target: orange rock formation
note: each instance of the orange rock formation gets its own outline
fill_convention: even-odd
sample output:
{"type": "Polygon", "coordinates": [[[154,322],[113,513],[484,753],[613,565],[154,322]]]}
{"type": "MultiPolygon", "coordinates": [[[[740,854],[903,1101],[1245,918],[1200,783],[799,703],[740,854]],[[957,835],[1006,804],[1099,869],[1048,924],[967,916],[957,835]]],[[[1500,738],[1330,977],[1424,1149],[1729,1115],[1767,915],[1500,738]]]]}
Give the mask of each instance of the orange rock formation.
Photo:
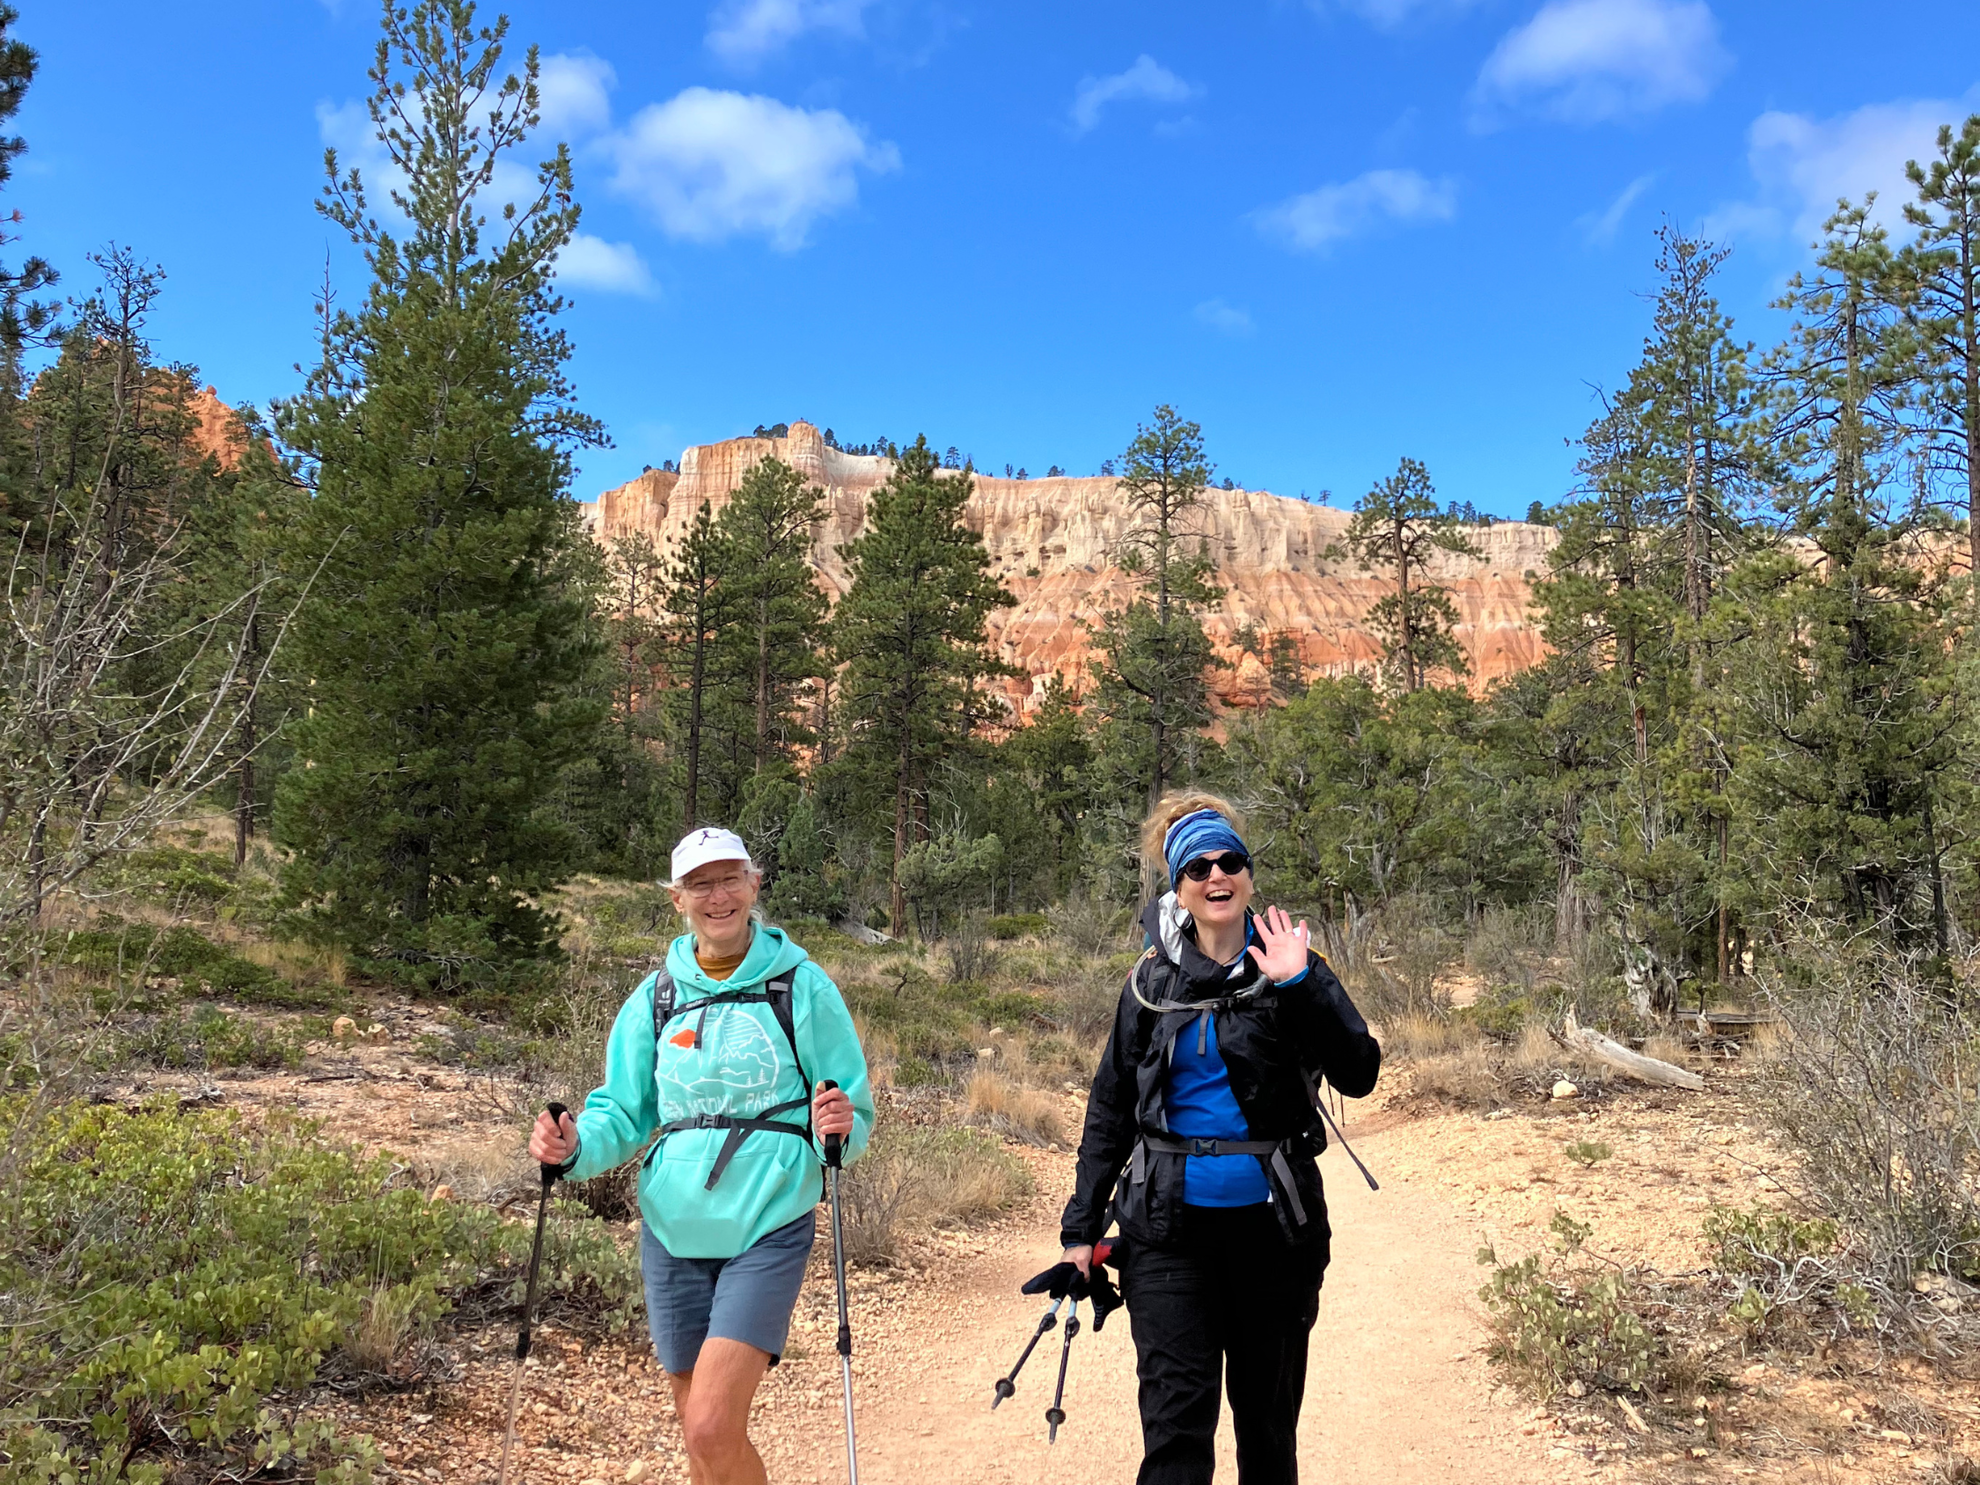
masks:
{"type": "MultiPolygon", "coordinates": [[[[1226,705],[1259,705],[1269,698],[1269,678],[1257,658],[1237,653],[1233,636],[1247,622],[1263,634],[1292,633],[1310,675],[1374,672],[1380,647],[1362,619],[1387,590],[1385,576],[1322,555],[1346,530],[1348,512],[1259,491],[1210,489],[1199,525],[1225,596],[1204,622],[1226,665],[1215,681],[1226,705]]],[[[981,534],[995,573],[1018,600],[989,621],[1000,654],[1026,674],[1009,688],[1019,712],[1030,710],[1054,671],[1082,679],[1091,643],[1084,623],[1131,598],[1136,581],[1112,562],[1130,515],[1112,477],[1053,477],[1020,481],[977,474],[965,519],[981,534]]],[[[586,515],[601,542],[644,531],[664,554],[677,545],[703,500],[718,514],[751,465],[773,454],[824,489],[828,514],[813,543],[819,585],[836,600],[848,578],[837,548],[863,530],[867,498],[891,473],[892,460],[830,449],[815,426],[799,421],[784,439],[744,438],[688,448],[677,472],[654,470],[600,496],[586,515]]],[[[1530,581],[1544,566],[1556,535],[1551,528],[1505,522],[1469,530],[1482,560],[1439,554],[1432,575],[1450,587],[1459,616],[1456,636],[1470,657],[1475,685],[1534,664],[1544,649],[1527,609],[1530,581]]]]}

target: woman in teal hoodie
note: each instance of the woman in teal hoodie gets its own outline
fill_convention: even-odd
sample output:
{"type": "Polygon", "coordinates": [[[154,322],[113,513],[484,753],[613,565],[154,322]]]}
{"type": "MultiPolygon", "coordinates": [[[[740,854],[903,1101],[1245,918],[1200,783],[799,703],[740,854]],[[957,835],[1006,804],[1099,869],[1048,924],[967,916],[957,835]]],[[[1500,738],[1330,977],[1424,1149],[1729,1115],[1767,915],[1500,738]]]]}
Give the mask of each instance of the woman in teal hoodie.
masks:
{"type": "Polygon", "coordinates": [[[671,942],[663,967],[637,985],[616,1019],[606,1050],[605,1080],[574,1119],[540,1115],[529,1145],[532,1157],[579,1181],[613,1169],[657,1136],[639,1181],[646,1300],[656,1356],[669,1375],[696,1485],[764,1485],[765,1468],[745,1433],[751,1402],[765,1371],[779,1360],[814,1237],[816,1204],[822,1192],[823,1136],[842,1136],[845,1165],[860,1158],[875,1118],[866,1066],[849,1013],[834,983],[779,929],[757,921],[754,912],[761,876],[739,837],[723,829],[698,829],[683,839],[673,853],[672,897],[690,930],[671,942]]]}

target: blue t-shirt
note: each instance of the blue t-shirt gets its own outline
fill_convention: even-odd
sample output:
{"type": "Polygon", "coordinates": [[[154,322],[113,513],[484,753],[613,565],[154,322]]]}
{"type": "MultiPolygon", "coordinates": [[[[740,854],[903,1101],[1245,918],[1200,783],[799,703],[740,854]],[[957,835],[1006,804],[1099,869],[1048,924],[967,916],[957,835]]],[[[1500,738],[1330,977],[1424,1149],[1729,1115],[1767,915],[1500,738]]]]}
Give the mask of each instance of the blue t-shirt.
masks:
{"type": "MultiPolygon", "coordinates": [[[[1208,1023],[1204,1051],[1198,1054],[1199,1024],[1194,1018],[1178,1032],[1168,1071],[1166,1105],[1170,1133],[1187,1138],[1250,1139],[1250,1131],[1231,1088],[1228,1069],[1219,1052],[1214,1015],[1208,1023]]],[[[1258,1159],[1248,1155],[1186,1156],[1184,1204],[1207,1207],[1235,1207],[1267,1202],[1270,1187],[1258,1159]]]]}

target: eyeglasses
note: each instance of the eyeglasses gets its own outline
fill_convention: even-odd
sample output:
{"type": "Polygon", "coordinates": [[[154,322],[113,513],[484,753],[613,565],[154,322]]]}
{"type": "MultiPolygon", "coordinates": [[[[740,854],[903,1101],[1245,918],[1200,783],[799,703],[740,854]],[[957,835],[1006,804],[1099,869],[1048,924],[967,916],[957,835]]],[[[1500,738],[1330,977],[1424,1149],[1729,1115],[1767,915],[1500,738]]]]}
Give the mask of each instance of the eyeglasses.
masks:
{"type": "Polygon", "coordinates": [[[743,891],[749,879],[746,873],[736,872],[711,880],[684,884],[681,890],[692,899],[704,900],[718,893],[736,894],[743,891]]]}
{"type": "Polygon", "coordinates": [[[1227,876],[1234,877],[1251,869],[1250,857],[1238,852],[1227,851],[1214,856],[1198,857],[1186,863],[1181,869],[1181,874],[1193,882],[1201,883],[1207,880],[1213,868],[1220,870],[1227,876]]]}

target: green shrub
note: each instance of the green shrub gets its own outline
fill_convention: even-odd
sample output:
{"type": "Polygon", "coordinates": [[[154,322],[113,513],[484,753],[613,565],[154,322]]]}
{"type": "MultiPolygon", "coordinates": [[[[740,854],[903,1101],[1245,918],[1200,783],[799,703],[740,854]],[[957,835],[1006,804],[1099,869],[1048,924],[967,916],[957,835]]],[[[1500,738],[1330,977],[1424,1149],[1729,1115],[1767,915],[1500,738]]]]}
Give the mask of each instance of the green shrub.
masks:
{"type": "MultiPolygon", "coordinates": [[[[305,1124],[255,1131],[229,1112],[66,1105],[32,1118],[22,1099],[0,1101],[0,1123],[12,1129],[21,1165],[0,1212],[0,1290],[11,1322],[0,1364],[0,1485],[71,1480],[79,1485],[300,1474],[325,1482],[368,1481],[375,1456],[362,1441],[338,1441],[326,1427],[290,1428],[266,1401],[275,1390],[294,1393],[328,1372],[359,1379],[380,1366],[379,1336],[407,1336],[459,1307],[482,1311],[518,1299],[532,1231],[482,1208],[430,1201],[394,1181],[393,1166],[315,1144],[305,1124]]],[[[557,1220],[549,1230],[542,1287],[552,1310],[618,1327],[636,1313],[638,1269],[597,1223],[557,1220]]]]}
{"type": "Polygon", "coordinates": [[[1714,1205],[1703,1223],[1704,1236],[1716,1252],[1718,1267],[1724,1272],[1745,1277],[1764,1274],[1791,1267],[1805,1258],[1834,1253],[1840,1236],[1836,1222],[1825,1218],[1800,1219],[1757,1203],[1748,1211],[1714,1205]]]}
{"type": "Polygon", "coordinates": [[[172,1012],[144,1019],[122,1033],[117,1043],[120,1062],[164,1068],[209,1069],[248,1067],[267,1069],[300,1067],[303,1055],[303,1039],[297,1030],[269,1027],[250,1018],[232,1015],[212,1005],[199,1005],[189,1013],[172,1012]]]}
{"type": "Polygon", "coordinates": [[[1564,1146],[1564,1152],[1569,1159],[1586,1167],[1591,1167],[1611,1157],[1614,1153],[1612,1147],[1602,1141],[1578,1140],[1564,1146]]]}
{"type": "Polygon", "coordinates": [[[1528,1023],[1544,1017],[1544,1012],[1531,995],[1514,985],[1501,984],[1488,987],[1472,1004],[1457,1011],[1456,1018],[1470,1023],[1486,1035],[1500,1041],[1512,1041],[1518,1037],[1528,1023]]]}
{"type": "MultiPolygon", "coordinates": [[[[1493,1270],[1479,1294],[1491,1315],[1495,1339],[1489,1353],[1530,1391],[1546,1396],[1573,1382],[1617,1390],[1640,1391],[1656,1372],[1660,1345],[1632,1304],[1633,1281],[1627,1272],[1608,1270],[1587,1276],[1557,1271],[1537,1252],[1511,1264],[1500,1264],[1489,1245],[1478,1250],[1478,1262],[1493,1270]]],[[[1558,1212],[1553,1225],[1564,1257],[1571,1257],[1588,1238],[1591,1229],[1558,1212]]]]}
{"type": "Polygon", "coordinates": [[[144,1009],[158,1003],[152,993],[164,985],[188,995],[211,995],[242,1003],[292,1009],[338,1009],[348,1003],[348,994],[335,986],[296,986],[272,971],[212,942],[192,927],[176,926],[161,931],[145,923],[124,923],[112,917],[98,920],[98,926],[70,934],[60,953],[64,961],[99,981],[104,990],[98,997],[100,1009],[144,1009]]]}
{"type": "Polygon", "coordinates": [[[989,937],[999,940],[1009,940],[1033,936],[1042,936],[1051,930],[1051,921],[1045,913],[1019,913],[989,917],[984,926],[989,937]]]}
{"type": "Polygon", "coordinates": [[[1748,1211],[1714,1205],[1704,1221],[1702,1234],[1715,1251],[1718,1269],[1739,1281],[1739,1288],[1726,1313],[1751,1337],[1759,1337],[1773,1325],[1782,1308],[1825,1297],[1833,1299],[1853,1323],[1869,1319],[1855,1298],[1861,1286],[1835,1284],[1836,1265],[1832,1260],[1839,1243],[1840,1227],[1828,1218],[1799,1219],[1757,1203],[1748,1211]]]}
{"type": "Polygon", "coordinates": [[[197,901],[212,904],[224,901],[234,892],[236,868],[231,855],[193,851],[173,846],[157,846],[111,858],[94,873],[98,885],[176,902],[197,901]]]}

